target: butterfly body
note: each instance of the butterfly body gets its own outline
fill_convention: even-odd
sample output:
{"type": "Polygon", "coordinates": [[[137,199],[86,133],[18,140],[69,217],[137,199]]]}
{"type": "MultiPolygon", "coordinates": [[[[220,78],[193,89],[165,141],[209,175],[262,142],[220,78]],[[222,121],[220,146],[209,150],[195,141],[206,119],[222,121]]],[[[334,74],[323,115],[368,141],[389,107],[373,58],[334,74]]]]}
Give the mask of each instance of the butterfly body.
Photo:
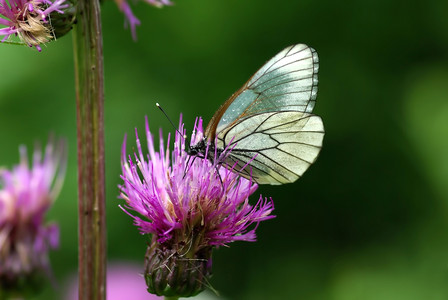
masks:
{"type": "Polygon", "coordinates": [[[216,147],[214,142],[209,143],[207,138],[203,138],[196,144],[192,146],[187,149],[187,153],[191,156],[196,156],[200,158],[208,159],[209,160],[213,163],[216,157],[220,157],[224,150],[225,149],[217,148],[216,147]],[[215,157],[215,150],[217,152],[215,157]]]}
{"type": "Polygon", "coordinates": [[[207,126],[204,132],[204,139],[189,148],[188,154],[208,159],[212,161],[217,157],[223,157],[220,163],[247,178],[251,177],[255,181],[260,184],[281,184],[293,182],[299,178],[317,158],[321,148],[324,134],[323,124],[320,117],[312,114],[317,94],[318,57],[315,50],[303,44],[298,44],[285,49],[269,61],[261,68],[234,94],[220,107],[207,126]],[[220,155],[225,151],[225,155],[220,155]]]}

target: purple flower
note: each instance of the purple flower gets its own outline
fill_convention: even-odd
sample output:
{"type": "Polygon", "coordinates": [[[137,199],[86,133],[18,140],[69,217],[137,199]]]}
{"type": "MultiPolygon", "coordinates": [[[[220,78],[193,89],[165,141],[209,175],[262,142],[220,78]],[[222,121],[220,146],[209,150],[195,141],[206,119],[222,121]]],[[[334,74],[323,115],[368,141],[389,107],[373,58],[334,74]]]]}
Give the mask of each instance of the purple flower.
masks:
{"type": "Polygon", "coordinates": [[[21,162],[11,170],[0,168],[0,290],[20,289],[23,282],[34,281],[43,272],[49,274],[50,270],[48,255],[48,251],[57,247],[59,242],[59,230],[57,224],[44,224],[44,218],[45,214],[52,204],[61,189],[65,173],[66,163],[66,149],[65,142],[61,140],[57,143],[50,141],[46,148],[43,156],[39,148],[34,152],[32,166],[28,164],[27,152],[24,146],[20,147],[21,162]]]}
{"type": "MultiPolygon", "coordinates": [[[[118,7],[124,14],[126,19],[125,24],[126,28],[129,25],[131,31],[132,37],[135,41],[137,39],[136,32],[136,26],[138,26],[141,24],[139,19],[134,15],[129,4],[127,0],[115,0],[116,3],[118,7]]],[[[144,1],[153,6],[160,8],[164,6],[172,5],[172,2],[168,0],[145,0],[144,1]]]]}
{"type": "MultiPolygon", "coordinates": [[[[146,132],[149,154],[144,154],[136,129],[137,153],[127,159],[125,142],[122,151],[122,178],[125,182],[121,187],[121,198],[126,199],[126,205],[123,209],[133,218],[141,233],[152,235],[152,242],[147,251],[145,276],[149,291],[158,295],[173,296],[191,296],[203,290],[211,271],[211,253],[213,246],[221,246],[236,241],[256,241],[255,229],[260,222],[272,218],[273,202],[261,197],[255,205],[249,205],[248,197],[257,190],[257,185],[250,180],[240,177],[232,171],[204,159],[190,157],[185,151],[185,140],[177,132],[175,136],[174,150],[171,154],[169,147],[165,148],[161,136],[159,152],[154,151],[153,138],[146,119],[146,132]],[[141,217],[129,212],[135,210],[141,217]]],[[[200,118],[191,139],[194,144],[203,137],[202,121],[200,118]]],[[[179,132],[183,132],[182,125],[179,132]]],[[[217,157],[214,161],[220,161],[217,157]]]]}
{"type": "MultiPolygon", "coordinates": [[[[153,295],[149,295],[146,291],[146,286],[142,274],[142,267],[134,263],[122,262],[111,262],[113,263],[108,263],[106,281],[107,279],[106,290],[106,300],[121,300],[125,299],[140,300],[155,300],[159,299],[162,300],[164,298],[153,295]]],[[[74,277],[67,291],[65,299],[68,300],[78,300],[78,278],[74,277]]]]}
{"type": "Polygon", "coordinates": [[[69,8],[70,4],[66,3],[66,0],[57,0],[53,1],[47,0],[0,0],[0,25],[7,26],[0,29],[0,37],[3,36],[2,42],[4,42],[11,36],[18,36],[22,42],[31,47],[35,47],[41,52],[40,44],[44,44],[48,42],[55,36],[51,24],[50,14],[56,12],[60,14],[64,14],[64,9],[69,8]]]}

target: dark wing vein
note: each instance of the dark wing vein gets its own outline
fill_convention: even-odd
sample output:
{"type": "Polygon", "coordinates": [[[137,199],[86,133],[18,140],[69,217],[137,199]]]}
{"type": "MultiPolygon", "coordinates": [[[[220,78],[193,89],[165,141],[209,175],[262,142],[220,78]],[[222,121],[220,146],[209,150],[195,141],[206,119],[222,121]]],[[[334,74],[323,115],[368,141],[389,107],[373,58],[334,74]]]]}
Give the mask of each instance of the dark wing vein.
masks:
{"type": "MultiPolygon", "coordinates": [[[[256,152],[257,156],[254,158],[252,158],[256,155],[251,156],[247,155],[244,153],[238,154],[250,160],[252,159],[252,162],[250,163],[250,167],[254,168],[271,177],[274,178],[271,174],[258,167],[253,163],[257,163],[261,165],[265,168],[272,170],[273,174],[274,172],[287,180],[289,179],[284,175],[280,173],[278,173],[275,169],[264,163],[257,158],[260,156],[262,156],[271,161],[276,165],[281,167],[282,168],[287,170],[293,174],[299,177],[301,177],[295,173],[291,171],[280,165],[262,153],[260,153],[256,152]]],[[[237,159],[237,156],[231,154],[228,156],[232,157],[236,162],[240,161],[234,159],[237,159]]]]}
{"type": "Polygon", "coordinates": [[[268,67],[263,74],[267,74],[268,71],[271,72],[270,69],[270,68],[283,59],[290,56],[295,55],[305,50],[311,49],[308,47],[306,47],[297,52],[295,52],[289,55],[288,53],[296,46],[291,46],[289,50],[288,50],[284,56],[277,60],[268,67]]]}
{"type": "MultiPolygon", "coordinates": [[[[252,163],[244,168],[245,169],[241,169],[247,164],[245,162],[241,160],[234,156],[229,155],[227,159],[228,161],[228,159],[232,160],[233,163],[228,164],[228,163],[224,166],[228,167],[226,168],[233,167],[235,164],[240,167],[238,171],[238,172],[243,175],[243,174],[247,176],[244,177],[250,178],[252,175],[252,177],[256,182],[256,179],[260,177],[257,173],[260,174],[264,174],[264,177],[269,177],[280,183],[282,183],[280,181],[264,170],[258,167],[252,163]],[[251,168],[256,170],[258,171],[254,173],[256,174],[250,172],[251,168]]],[[[257,163],[262,165],[264,166],[265,165],[258,161],[256,161],[257,163]]],[[[250,157],[248,156],[240,155],[248,158],[250,157]]],[[[252,159],[252,157],[249,158],[252,159]]]]}
{"type": "MultiPolygon", "coordinates": [[[[305,57],[295,60],[294,60],[283,65],[279,66],[274,69],[268,70],[273,66],[271,66],[265,71],[264,71],[262,75],[253,82],[255,82],[259,80],[261,78],[274,72],[278,72],[282,74],[284,74],[287,72],[281,72],[280,69],[285,68],[286,68],[290,65],[301,61],[306,60],[311,58],[312,60],[312,55],[305,57]]],[[[274,65],[282,60],[280,60],[273,64],[274,65]]],[[[298,71],[296,68],[294,71],[298,71]]]]}
{"type": "MultiPolygon", "coordinates": [[[[285,166],[281,165],[277,162],[264,154],[260,152],[253,151],[258,155],[251,161],[253,162],[249,165],[254,166],[254,162],[256,162],[275,173],[288,180],[288,177],[280,173],[275,169],[269,165],[262,162],[259,158],[261,156],[270,161],[275,165],[279,167],[279,169],[284,169],[297,176],[300,177],[300,175],[299,175],[293,171],[292,171],[285,166]]],[[[249,159],[253,159],[253,156],[246,155],[242,153],[240,155],[249,159]]],[[[263,172],[269,174],[271,173],[263,172]]]]}
{"type": "MultiPolygon", "coordinates": [[[[305,68],[301,69],[298,69],[292,70],[288,72],[281,73],[276,76],[269,79],[261,83],[257,84],[256,84],[259,80],[263,78],[265,76],[262,76],[249,85],[248,84],[248,88],[254,89],[260,85],[263,84],[265,84],[280,77],[288,75],[291,75],[292,73],[304,71],[308,70],[313,69],[313,66],[305,68]]],[[[311,77],[309,75],[308,77],[304,77],[303,79],[307,79],[311,77]]],[[[314,75],[314,71],[311,75],[311,76],[314,75]]]]}
{"type": "MultiPolygon", "coordinates": [[[[231,139],[231,143],[228,145],[233,145],[246,138],[250,135],[254,133],[259,133],[257,132],[263,133],[266,131],[274,129],[283,126],[291,124],[291,125],[305,119],[309,119],[312,115],[308,115],[302,118],[296,119],[263,129],[264,130],[259,130],[260,127],[265,124],[268,120],[277,115],[286,112],[282,111],[280,112],[275,112],[260,122],[254,130],[250,131],[250,134],[246,135],[243,135],[237,139],[231,139]]],[[[229,126],[221,140],[223,143],[225,149],[228,146],[226,142],[228,134],[232,131],[232,129],[238,125],[242,122],[248,119],[247,117],[243,119],[239,119],[238,122],[234,123],[230,126],[229,126]]],[[[303,131],[298,130],[294,131],[298,133],[305,132],[317,132],[315,131],[303,131]]],[[[283,131],[281,132],[276,132],[275,134],[289,133],[292,131],[283,131]]],[[[250,116],[252,117],[262,114],[260,113],[256,114],[250,116]]]]}

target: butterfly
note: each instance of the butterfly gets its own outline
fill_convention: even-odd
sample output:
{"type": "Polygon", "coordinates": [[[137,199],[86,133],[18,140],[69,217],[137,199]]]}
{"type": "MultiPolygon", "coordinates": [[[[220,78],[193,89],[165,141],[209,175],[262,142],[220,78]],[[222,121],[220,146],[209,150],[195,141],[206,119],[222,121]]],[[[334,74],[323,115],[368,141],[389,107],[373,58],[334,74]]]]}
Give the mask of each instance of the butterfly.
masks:
{"type": "Polygon", "coordinates": [[[230,150],[219,163],[246,178],[251,178],[259,184],[282,184],[294,182],[315,162],[321,149],[324,135],[324,128],[322,120],[319,116],[311,114],[316,102],[319,64],[317,52],[312,48],[303,44],[298,44],[286,48],[266,63],[235,93],[219,108],[208,124],[204,132],[204,138],[186,150],[189,155],[215,160],[215,150],[219,157],[226,149],[230,150]]]}

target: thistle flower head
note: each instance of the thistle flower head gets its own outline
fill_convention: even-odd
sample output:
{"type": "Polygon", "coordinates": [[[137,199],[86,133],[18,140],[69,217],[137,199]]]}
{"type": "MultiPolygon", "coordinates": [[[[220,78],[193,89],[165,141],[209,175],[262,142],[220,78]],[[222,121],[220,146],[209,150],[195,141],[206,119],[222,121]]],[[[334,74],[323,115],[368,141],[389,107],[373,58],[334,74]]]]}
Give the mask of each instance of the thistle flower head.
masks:
{"type": "MultiPolygon", "coordinates": [[[[132,156],[127,157],[125,143],[122,152],[122,178],[125,182],[121,187],[121,198],[126,200],[125,210],[133,219],[142,234],[152,234],[152,241],[147,250],[145,278],[150,292],[167,296],[192,296],[203,290],[211,273],[211,253],[214,246],[226,245],[234,241],[256,241],[255,230],[259,222],[272,218],[273,202],[261,197],[255,205],[249,204],[248,197],[257,190],[257,185],[251,181],[240,177],[231,171],[205,159],[192,159],[185,151],[185,140],[176,132],[174,147],[172,154],[169,147],[165,148],[161,136],[159,152],[154,149],[153,138],[146,119],[146,132],[149,154],[145,155],[136,130],[137,152],[132,156]],[[130,211],[136,211],[140,216],[131,214],[130,211]]],[[[191,141],[196,142],[202,138],[202,120],[198,120],[191,141]]],[[[179,132],[183,132],[182,125],[179,132]]]]}
{"type": "Polygon", "coordinates": [[[0,290],[16,290],[42,276],[40,274],[49,272],[48,250],[58,247],[59,232],[57,224],[44,224],[44,217],[59,192],[64,178],[66,162],[65,143],[61,140],[59,143],[51,142],[47,145],[44,154],[38,149],[34,152],[32,166],[28,162],[26,147],[20,147],[21,162],[11,170],[0,168],[0,290]]]}
{"type": "Polygon", "coordinates": [[[22,42],[31,47],[35,47],[41,52],[40,45],[48,42],[53,38],[61,36],[62,31],[66,34],[74,21],[74,17],[75,13],[73,5],[65,0],[0,0],[0,25],[7,26],[0,29],[0,37],[3,36],[2,42],[4,42],[12,36],[18,36],[22,42]],[[66,14],[63,18],[64,22],[58,21],[58,15],[66,14]],[[52,24],[53,17],[55,22],[52,24]]]}

